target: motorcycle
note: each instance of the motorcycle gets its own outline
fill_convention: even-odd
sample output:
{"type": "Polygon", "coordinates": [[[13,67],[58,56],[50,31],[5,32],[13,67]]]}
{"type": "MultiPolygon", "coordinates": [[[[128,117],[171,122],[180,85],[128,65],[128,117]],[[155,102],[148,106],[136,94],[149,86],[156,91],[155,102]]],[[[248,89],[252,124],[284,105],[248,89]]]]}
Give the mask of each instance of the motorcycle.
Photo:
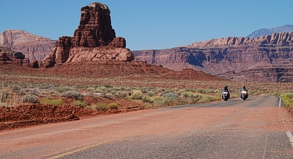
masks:
{"type": "Polygon", "coordinates": [[[248,92],[245,90],[241,90],[241,96],[240,97],[244,100],[246,100],[248,97],[248,92]]]}
{"type": "Polygon", "coordinates": [[[225,102],[226,101],[230,98],[230,93],[227,91],[222,91],[222,98],[225,102]]]}

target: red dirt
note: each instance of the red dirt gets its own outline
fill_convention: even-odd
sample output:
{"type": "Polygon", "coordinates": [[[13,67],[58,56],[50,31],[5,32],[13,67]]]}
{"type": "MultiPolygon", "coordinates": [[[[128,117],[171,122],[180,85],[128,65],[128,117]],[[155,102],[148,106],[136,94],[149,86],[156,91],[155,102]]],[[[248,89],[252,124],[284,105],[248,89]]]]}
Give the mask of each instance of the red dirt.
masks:
{"type": "MultiPolygon", "coordinates": [[[[214,79],[221,80],[220,78],[213,76],[207,75],[202,72],[198,72],[191,70],[185,70],[177,72],[158,66],[150,65],[142,61],[127,62],[107,61],[103,62],[91,62],[73,63],[61,64],[49,69],[41,68],[36,69],[26,66],[21,66],[9,62],[5,63],[0,63],[0,79],[4,81],[10,81],[22,83],[27,82],[56,83],[51,77],[56,77],[60,85],[61,84],[73,84],[69,79],[86,78],[122,78],[122,84],[124,79],[132,82],[132,80],[139,81],[142,79],[180,79],[184,78],[189,79],[214,79]],[[58,77],[64,78],[67,80],[58,80],[58,77]],[[36,77],[49,77],[39,79],[36,77]]],[[[131,111],[141,109],[143,108],[142,104],[124,99],[93,97],[85,97],[84,100],[91,105],[100,102],[107,104],[112,103],[118,103],[118,110],[99,111],[94,109],[82,108],[72,105],[73,99],[65,98],[62,99],[65,104],[61,106],[34,104],[20,105],[12,107],[0,107],[0,131],[36,125],[77,120],[94,116],[131,111]]],[[[87,80],[85,81],[76,82],[77,80],[73,83],[76,85],[84,85],[89,84],[87,80]]]]}
{"type": "MultiPolygon", "coordinates": [[[[69,104],[65,104],[61,106],[48,105],[40,104],[32,104],[20,105],[12,107],[0,107],[0,131],[36,125],[52,123],[69,121],[78,120],[85,118],[101,115],[105,115],[117,113],[120,113],[142,109],[142,105],[138,103],[123,99],[98,98],[93,98],[85,97],[85,101],[89,103],[93,103],[102,102],[106,104],[113,103],[118,103],[118,109],[110,109],[106,111],[98,110],[87,108],[83,108],[75,106],[69,104]]],[[[72,99],[63,98],[64,103],[72,103],[72,99]]]]}

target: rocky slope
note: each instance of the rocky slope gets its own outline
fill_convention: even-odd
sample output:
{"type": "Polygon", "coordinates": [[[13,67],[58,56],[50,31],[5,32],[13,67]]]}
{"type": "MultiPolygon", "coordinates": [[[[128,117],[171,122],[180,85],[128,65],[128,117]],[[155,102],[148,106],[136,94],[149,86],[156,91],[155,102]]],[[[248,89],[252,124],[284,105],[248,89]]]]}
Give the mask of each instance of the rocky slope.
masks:
{"type": "Polygon", "coordinates": [[[271,82],[292,83],[293,81],[293,65],[274,65],[270,66],[262,66],[246,70],[236,73],[233,71],[227,72],[218,76],[233,80],[245,82],[252,82],[256,81],[261,82],[271,82]]]}
{"type": "Polygon", "coordinates": [[[251,38],[255,38],[269,35],[274,33],[289,32],[293,31],[293,25],[283,25],[283,26],[272,28],[263,28],[255,31],[247,36],[247,37],[251,38]]]}
{"type": "Polygon", "coordinates": [[[7,30],[0,34],[0,46],[5,47],[11,50],[17,51],[22,53],[28,58],[32,61],[36,60],[40,61],[52,51],[55,46],[56,41],[40,36],[34,35],[25,31],[21,30],[7,30]]]}
{"type": "MultiPolygon", "coordinates": [[[[145,60],[149,63],[159,65],[175,70],[180,70],[184,68],[191,68],[197,70],[203,71],[210,74],[216,75],[223,74],[227,72],[232,72],[234,73],[229,75],[232,76],[242,71],[254,69],[265,66],[270,66],[279,65],[288,67],[293,64],[293,32],[285,32],[281,33],[277,33],[259,38],[229,37],[227,38],[213,39],[203,42],[196,42],[184,47],[180,47],[163,50],[155,50],[133,51],[137,60],[145,60]]],[[[256,78],[250,78],[258,81],[256,78]]],[[[271,80],[267,78],[267,82],[271,80]]]]}
{"type": "Polygon", "coordinates": [[[130,50],[126,48],[126,40],[121,37],[116,37],[114,28],[112,28],[109,8],[106,5],[96,2],[81,8],[81,15],[80,22],[78,28],[74,32],[74,36],[72,37],[64,36],[59,38],[59,39],[56,43],[56,47],[46,58],[42,60],[42,65],[46,67],[52,67],[57,64],[68,62],[95,61],[106,60],[129,61],[134,60],[134,55],[130,50]]]}

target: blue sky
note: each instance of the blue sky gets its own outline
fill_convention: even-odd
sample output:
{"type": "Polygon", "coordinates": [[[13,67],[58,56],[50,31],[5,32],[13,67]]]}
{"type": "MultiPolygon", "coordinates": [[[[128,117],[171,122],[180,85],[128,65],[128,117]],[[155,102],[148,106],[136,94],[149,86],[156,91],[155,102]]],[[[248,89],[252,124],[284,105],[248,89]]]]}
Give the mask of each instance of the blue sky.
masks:
{"type": "MultiPolygon", "coordinates": [[[[248,35],[254,31],[263,28],[271,28],[286,25],[293,25],[293,13],[292,8],[293,4],[293,0],[99,0],[98,2],[105,4],[110,8],[111,14],[112,26],[115,30],[116,36],[120,36],[125,38],[127,42],[127,48],[132,50],[161,49],[170,48],[189,44],[195,42],[224,37],[234,36],[239,37],[248,35]]],[[[80,8],[94,2],[93,0],[0,0],[0,33],[7,29],[24,30],[33,34],[43,36],[55,40],[62,36],[73,36],[74,30],[78,27],[80,18],[80,8]]]]}

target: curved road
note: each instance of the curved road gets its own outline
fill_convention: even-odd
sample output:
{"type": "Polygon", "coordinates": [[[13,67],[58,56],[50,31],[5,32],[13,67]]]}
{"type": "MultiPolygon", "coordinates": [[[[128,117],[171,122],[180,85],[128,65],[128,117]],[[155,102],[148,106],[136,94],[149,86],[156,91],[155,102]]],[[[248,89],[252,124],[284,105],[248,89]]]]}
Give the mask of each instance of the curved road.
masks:
{"type": "Polygon", "coordinates": [[[195,158],[240,159],[255,158],[259,159],[276,158],[293,158],[293,154],[292,117],[288,114],[286,109],[278,106],[279,101],[278,97],[270,96],[258,96],[256,97],[250,97],[246,102],[239,99],[233,99],[226,102],[222,101],[210,103],[168,107],[160,109],[146,110],[91,118],[78,121],[44,125],[4,132],[0,132],[0,158],[48,158],[52,159],[57,158],[67,159],[72,158],[91,158],[128,159],[132,158],[136,159],[145,158],[195,158]]]}

